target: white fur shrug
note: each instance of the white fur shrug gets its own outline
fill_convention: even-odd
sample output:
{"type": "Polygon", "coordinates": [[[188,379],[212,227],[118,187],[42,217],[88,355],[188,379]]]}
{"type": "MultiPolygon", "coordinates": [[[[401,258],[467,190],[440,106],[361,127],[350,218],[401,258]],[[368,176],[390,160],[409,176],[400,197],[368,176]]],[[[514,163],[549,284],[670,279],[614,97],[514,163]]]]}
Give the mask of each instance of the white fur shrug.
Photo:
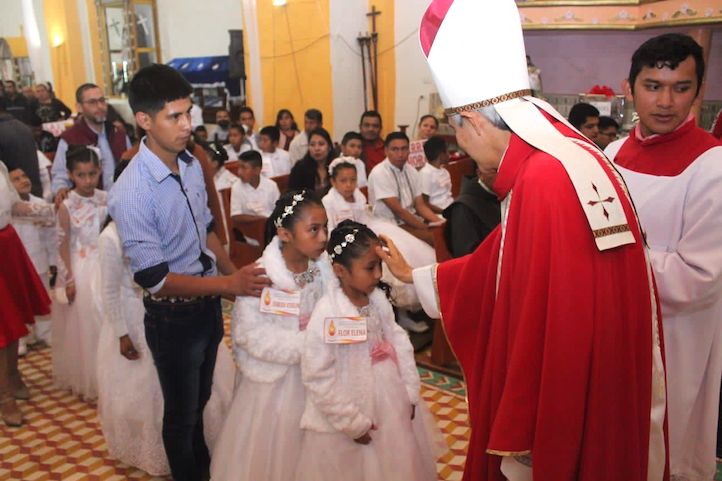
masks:
{"type": "MultiPolygon", "coordinates": [[[[238,297],[233,308],[231,324],[231,330],[234,356],[243,375],[256,382],[273,382],[281,378],[286,372],[289,366],[299,363],[305,333],[299,329],[299,317],[268,314],[260,312],[260,299],[255,297],[238,297]]],[[[259,266],[265,268],[274,288],[289,290],[299,290],[281,254],[279,238],[275,237],[265,249],[258,262],[259,266]]],[[[319,268],[320,276],[301,290],[301,318],[310,316],[314,306],[323,293],[323,286],[334,277],[326,253],[317,260],[312,262],[319,268]]]]}

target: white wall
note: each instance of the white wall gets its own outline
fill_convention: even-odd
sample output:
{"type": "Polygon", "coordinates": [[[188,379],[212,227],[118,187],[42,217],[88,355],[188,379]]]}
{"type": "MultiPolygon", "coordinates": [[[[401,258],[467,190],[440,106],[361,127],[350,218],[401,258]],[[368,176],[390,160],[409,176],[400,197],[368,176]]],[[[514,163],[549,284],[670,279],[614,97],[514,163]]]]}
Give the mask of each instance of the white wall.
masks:
{"type": "Polygon", "coordinates": [[[22,4],[21,0],[2,0],[0,3],[0,37],[17,37],[21,35],[21,27],[23,20],[22,4]]]}
{"type": "MultiPolygon", "coordinates": [[[[684,29],[656,29],[634,32],[625,31],[605,32],[567,32],[563,31],[549,32],[525,32],[526,49],[533,61],[542,71],[543,86],[546,93],[563,94],[574,94],[588,91],[595,84],[608,85],[617,93],[621,93],[621,83],[628,75],[631,57],[635,50],[647,39],[671,31],[678,31],[684,33],[684,29]]],[[[713,31],[707,76],[706,100],[722,100],[722,28],[713,31]]]]}
{"type": "MultiPolygon", "coordinates": [[[[358,33],[368,31],[368,22],[365,15],[368,10],[368,0],[330,0],[330,26],[331,30],[330,53],[332,69],[333,111],[334,125],[328,126],[332,131],[335,139],[340,141],[343,135],[348,131],[358,131],[360,115],[364,111],[363,96],[363,86],[360,50],[357,40],[358,33]]],[[[297,121],[302,129],[302,118],[297,116],[297,121]]]]}
{"type": "Polygon", "coordinates": [[[162,61],[167,62],[176,57],[187,57],[221,55],[228,55],[229,36],[227,31],[231,29],[243,29],[243,24],[240,0],[157,0],[158,22],[162,61]]]}
{"type": "MultiPolygon", "coordinates": [[[[429,93],[437,91],[419,43],[418,30],[423,15],[428,5],[428,0],[404,0],[396,2],[395,8],[396,56],[396,122],[393,130],[397,130],[397,125],[408,125],[407,134],[413,138],[414,130],[419,117],[429,113],[429,93]]],[[[385,131],[390,131],[390,127],[385,131]]]]}

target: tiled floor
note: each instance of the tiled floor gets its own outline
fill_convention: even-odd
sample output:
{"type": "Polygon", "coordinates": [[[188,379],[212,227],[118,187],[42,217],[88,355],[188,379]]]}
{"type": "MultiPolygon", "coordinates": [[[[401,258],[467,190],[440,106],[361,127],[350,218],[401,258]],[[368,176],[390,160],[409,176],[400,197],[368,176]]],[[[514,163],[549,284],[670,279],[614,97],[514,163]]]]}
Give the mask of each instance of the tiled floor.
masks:
{"type": "MultiPolygon", "coordinates": [[[[159,480],[110,458],[102,435],[94,406],[81,401],[78,397],[53,388],[50,348],[37,351],[32,351],[19,362],[23,376],[31,391],[31,400],[19,403],[27,421],[22,428],[10,429],[0,423],[0,481],[87,480],[159,480]]],[[[446,435],[450,451],[438,461],[439,480],[461,480],[469,429],[466,424],[467,416],[463,387],[458,381],[426,370],[421,370],[422,380],[422,396],[436,416],[440,427],[446,435]]]]}

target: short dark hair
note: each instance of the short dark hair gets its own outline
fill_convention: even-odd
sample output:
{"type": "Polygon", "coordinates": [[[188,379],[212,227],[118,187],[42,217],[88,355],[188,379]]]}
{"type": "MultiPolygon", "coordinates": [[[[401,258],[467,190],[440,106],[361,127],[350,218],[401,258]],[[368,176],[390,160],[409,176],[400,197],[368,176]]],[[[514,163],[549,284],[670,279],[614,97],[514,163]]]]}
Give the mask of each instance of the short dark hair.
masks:
{"type": "Polygon", "coordinates": [[[78,103],[82,103],[83,101],[83,96],[84,92],[90,89],[96,88],[100,88],[96,84],[92,83],[84,83],[79,86],[76,90],[75,94],[76,102],[78,103]]]}
{"type": "Polygon", "coordinates": [[[363,139],[360,133],[354,131],[350,131],[345,133],[342,139],[341,144],[342,145],[346,145],[349,141],[354,140],[358,140],[362,142],[363,142],[363,139]]]}
{"type": "Polygon", "coordinates": [[[400,131],[396,131],[388,134],[385,139],[384,144],[385,147],[388,147],[392,141],[397,140],[404,140],[408,143],[410,142],[409,138],[406,134],[406,133],[400,131]]]}
{"type": "Polygon", "coordinates": [[[94,150],[85,145],[68,145],[66,153],[66,168],[68,172],[72,172],[77,164],[92,162],[96,167],[100,167],[100,162],[98,156],[94,150]]]}
{"type": "Polygon", "coordinates": [[[380,127],[382,127],[382,118],[379,112],[375,110],[367,110],[362,114],[360,118],[359,125],[361,125],[363,121],[364,118],[369,117],[374,118],[378,118],[380,127]]]}
{"type": "Polygon", "coordinates": [[[235,122],[234,122],[229,125],[228,130],[235,129],[239,131],[245,137],[246,134],[244,126],[242,124],[235,122]]]}
{"type": "Polygon", "coordinates": [[[428,161],[432,162],[436,160],[440,155],[447,151],[447,144],[443,137],[439,136],[432,136],[424,143],[423,147],[425,155],[428,161]]]}
{"type": "Polygon", "coordinates": [[[580,102],[571,107],[568,119],[573,126],[578,129],[584,124],[589,117],[599,117],[600,113],[598,109],[592,105],[584,102],[580,102]]]}
{"type": "Polygon", "coordinates": [[[203,125],[199,125],[192,131],[197,132],[202,131],[207,132],[207,130],[205,126],[203,125]]]}
{"type": "Polygon", "coordinates": [[[280,129],[275,126],[266,126],[261,129],[259,133],[262,136],[267,136],[272,142],[277,143],[280,141],[280,129]]]}
{"type": "Polygon", "coordinates": [[[620,127],[618,123],[612,118],[608,116],[600,116],[599,119],[599,130],[606,129],[612,127],[616,128],[615,129],[619,130],[620,127]]]}
{"type": "Polygon", "coordinates": [[[5,83],[9,83],[13,85],[13,87],[15,87],[16,89],[17,85],[16,82],[13,80],[7,79],[9,80],[4,80],[5,83]]]}
{"type": "Polygon", "coordinates": [[[319,109],[312,108],[305,111],[304,117],[310,119],[310,120],[314,120],[320,123],[322,123],[323,119],[322,113],[319,109]]]}
{"type": "Polygon", "coordinates": [[[255,168],[262,168],[262,158],[261,154],[257,151],[253,150],[248,151],[244,152],[239,155],[239,161],[248,163],[250,165],[255,168]]]}
{"type": "Polygon", "coordinates": [[[633,54],[628,79],[632,93],[634,89],[634,84],[638,75],[644,67],[661,69],[666,67],[675,70],[680,63],[690,56],[694,59],[696,67],[697,84],[696,95],[698,94],[703,81],[705,66],[702,47],[693,39],[687,35],[675,33],[668,33],[651,38],[642,44],[633,54]]]}
{"type": "Polygon", "coordinates": [[[153,64],[142,68],[134,75],[129,84],[128,96],[130,105],[133,113],[143,112],[153,116],[163,109],[166,103],[189,97],[193,91],[192,85],[177,71],[167,65],[153,64]]]}
{"type": "Polygon", "coordinates": [[[255,120],[255,115],[253,110],[251,107],[247,106],[244,106],[239,109],[239,117],[240,119],[240,115],[244,113],[250,113],[255,120]]]}

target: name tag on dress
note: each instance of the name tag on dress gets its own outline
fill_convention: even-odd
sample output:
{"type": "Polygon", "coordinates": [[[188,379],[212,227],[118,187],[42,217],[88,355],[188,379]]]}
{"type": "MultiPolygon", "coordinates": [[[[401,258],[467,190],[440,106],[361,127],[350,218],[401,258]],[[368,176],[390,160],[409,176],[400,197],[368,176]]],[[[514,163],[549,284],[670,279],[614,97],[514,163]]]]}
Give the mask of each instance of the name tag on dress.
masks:
{"type": "Polygon", "coordinates": [[[260,312],[284,316],[300,316],[300,291],[288,291],[267,287],[261,292],[260,307],[260,312]]]}
{"type": "Polygon", "coordinates": [[[326,344],[353,344],[367,341],[367,319],[364,317],[334,317],[332,318],[326,318],[324,322],[324,339],[326,344]]]}

